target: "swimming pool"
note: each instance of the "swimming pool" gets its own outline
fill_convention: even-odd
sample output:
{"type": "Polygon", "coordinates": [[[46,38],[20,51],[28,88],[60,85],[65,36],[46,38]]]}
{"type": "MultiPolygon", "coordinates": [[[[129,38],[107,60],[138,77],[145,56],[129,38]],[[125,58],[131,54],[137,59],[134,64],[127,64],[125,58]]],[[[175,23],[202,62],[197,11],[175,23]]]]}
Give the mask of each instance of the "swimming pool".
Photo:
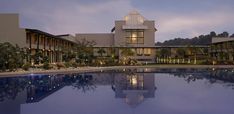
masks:
{"type": "Polygon", "coordinates": [[[0,114],[111,114],[181,114],[234,114],[234,69],[166,69],[144,68],[139,68],[137,69],[128,69],[114,70],[102,72],[85,73],[61,74],[46,75],[40,74],[33,74],[25,76],[9,77],[0,77],[0,114]]]}

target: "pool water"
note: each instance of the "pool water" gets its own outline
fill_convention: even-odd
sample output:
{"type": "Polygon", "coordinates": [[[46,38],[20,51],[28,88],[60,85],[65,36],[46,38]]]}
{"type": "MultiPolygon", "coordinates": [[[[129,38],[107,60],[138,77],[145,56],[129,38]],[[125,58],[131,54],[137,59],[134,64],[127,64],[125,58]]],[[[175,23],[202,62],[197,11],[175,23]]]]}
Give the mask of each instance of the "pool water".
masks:
{"type": "Polygon", "coordinates": [[[101,72],[73,74],[55,74],[51,75],[33,74],[27,76],[5,77],[0,78],[0,114],[234,114],[234,69],[165,69],[143,68],[137,69],[125,69],[101,72]]]}

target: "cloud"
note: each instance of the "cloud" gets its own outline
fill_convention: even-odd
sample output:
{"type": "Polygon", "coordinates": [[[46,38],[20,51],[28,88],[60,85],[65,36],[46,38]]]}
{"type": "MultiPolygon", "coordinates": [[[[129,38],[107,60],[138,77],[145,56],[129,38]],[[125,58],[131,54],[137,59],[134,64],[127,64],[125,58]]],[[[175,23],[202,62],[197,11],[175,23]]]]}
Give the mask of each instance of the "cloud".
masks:
{"type": "Polygon", "coordinates": [[[20,13],[20,22],[21,27],[38,29],[54,34],[69,34],[82,33],[105,32],[109,33],[114,25],[114,21],[122,19],[128,12],[134,9],[138,10],[144,17],[151,20],[155,20],[155,25],[158,30],[155,35],[157,41],[162,41],[174,38],[176,37],[189,38],[202,34],[207,34],[211,31],[220,32],[227,31],[231,33],[233,32],[234,21],[234,16],[232,12],[234,9],[232,5],[234,2],[231,0],[215,0],[211,1],[207,0],[193,0],[189,1],[179,0],[172,1],[166,0],[157,0],[159,1],[151,0],[147,1],[133,0],[99,0],[95,1],[83,0],[69,0],[69,2],[64,0],[49,1],[47,0],[25,0],[25,2],[20,2],[16,0],[11,0],[11,2],[2,0],[0,3],[0,12],[9,12],[20,13]]]}
{"type": "Polygon", "coordinates": [[[206,12],[201,12],[194,14],[178,14],[167,12],[166,14],[161,12],[157,12],[157,16],[155,13],[150,13],[152,18],[153,17],[157,17],[156,22],[156,26],[158,30],[156,33],[156,40],[158,41],[162,41],[178,37],[185,38],[190,38],[203,34],[209,34],[209,32],[214,31],[220,32],[229,30],[230,26],[234,26],[234,21],[233,23],[234,16],[231,11],[225,8],[223,9],[218,9],[208,13],[206,12]]]}
{"type": "Polygon", "coordinates": [[[70,3],[68,4],[67,2],[58,4],[57,5],[55,9],[48,8],[50,5],[47,6],[42,9],[41,7],[30,7],[26,9],[22,9],[22,14],[26,17],[31,19],[41,25],[39,29],[42,29],[49,32],[56,34],[61,34],[66,33],[73,34],[83,32],[89,33],[92,32],[110,32],[112,28],[113,26],[114,28],[114,21],[117,19],[122,19],[122,18],[126,13],[132,9],[133,9],[130,2],[121,0],[119,1],[110,1],[101,3],[93,4],[83,4],[78,2],[70,3]],[[31,10],[26,10],[29,9],[31,10]]]}

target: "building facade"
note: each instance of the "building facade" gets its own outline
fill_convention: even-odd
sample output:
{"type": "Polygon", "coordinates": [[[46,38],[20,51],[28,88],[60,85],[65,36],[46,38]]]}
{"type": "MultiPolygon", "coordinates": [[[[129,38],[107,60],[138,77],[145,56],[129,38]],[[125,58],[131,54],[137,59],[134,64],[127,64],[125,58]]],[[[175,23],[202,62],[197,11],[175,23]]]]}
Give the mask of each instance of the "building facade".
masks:
{"type": "Polygon", "coordinates": [[[20,28],[19,25],[19,15],[17,14],[0,14],[0,43],[8,42],[14,45],[16,45],[16,44],[20,47],[24,49],[27,54],[27,61],[31,63],[32,64],[39,64],[43,61],[43,57],[47,57],[49,63],[60,62],[64,61],[62,60],[63,48],[70,48],[75,45],[75,42],[74,42],[63,37],[57,36],[50,34],[49,33],[34,29],[20,28]]]}
{"type": "Polygon", "coordinates": [[[94,56],[100,56],[97,52],[101,49],[105,51],[105,52],[102,56],[112,56],[119,59],[125,59],[122,52],[127,49],[132,51],[134,54],[129,58],[136,60],[140,62],[147,62],[145,63],[155,62],[155,30],[156,32],[155,23],[153,20],[148,20],[146,19],[136,11],[131,11],[128,15],[124,17],[124,20],[119,20],[115,21],[115,24],[113,28],[110,33],[102,33],[94,34],[96,33],[86,34],[88,33],[77,34],[74,36],[68,34],[56,36],[46,32],[35,29],[21,28],[19,26],[19,18],[18,14],[0,14],[0,42],[9,42],[14,45],[16,44],[25,49],[28,55],[27,60],[33,64],[35,63],[37,64],[41,63],[43,57],[48,56],[49,63],[60,62],[64,61],[62,57],[63,53],[62,49],[65,48],[69,49],[76,45],[76,41],[84,39],[88,41],[93,41],[96,43],[93,47],[94,56]]]}
{"type": "Polygon", "coordinates": [[[87,34],[76,34],[75,38],[78,40],[83,39],[96,42],[96,45],[93,47],[96,48],[94,52],[95,54],[98,50],[97,49],[103,48],[107,52],[106,55],[112,55],[109,52],[110,48],[115,48],[115,54],[119,59],[123,59],[124,57],[121,52],[126,49],[130,49],[135,54],[130,58],[141,62],[155,62],[155,31],[156,33],[155,22],[152,20],[148,20],[146,19],[140,14],[136,11],[131,11],[128,15],[124,17],[124,20],[119,20],[115,21],[115,24],[113,28],[110,33],[87,34]]]}
{"type": "Polygon", "coordinates": [[[215,37],[213,38],[212,39],[212,44],[210,49],[210,53],[213,60],[214,64],[233,64],[234,58],[234,38],[228,37],[215,37]]]}
{"type": "Polygon", "coordinates": [[[201,64],[199,63],[209,64],[207,63],[209,55],[209,50],[210,46],[196,45],[187,46],[183,45],[178,45],[176,46],[156,46],[156,63],[165,64],[201,64]]]}

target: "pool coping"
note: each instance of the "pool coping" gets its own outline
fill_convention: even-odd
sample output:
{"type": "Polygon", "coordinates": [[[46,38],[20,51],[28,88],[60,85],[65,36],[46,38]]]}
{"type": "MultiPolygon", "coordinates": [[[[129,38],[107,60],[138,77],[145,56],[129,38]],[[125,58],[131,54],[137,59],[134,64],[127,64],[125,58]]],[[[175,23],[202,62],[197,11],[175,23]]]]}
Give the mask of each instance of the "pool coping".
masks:
{"type": "Polygon", "coordinates": [[[98,67],[83,67],[75,68],[59,69],[53,70],[55,69],[49,70],[40,70],[42,69],[27,71],[7,72],[2,72],[0,73],[0,77],[7,77],[18,76],[22,75],[23,76],[33,74],[53,74],[72,73],[81,73],[92,72],[96,72],[110,70],[120,69],[137,68],[200,68],[198,69],[203,68],[234,68],[234,65],[145,65],[143,66],[116,66],[98,67]]]}

